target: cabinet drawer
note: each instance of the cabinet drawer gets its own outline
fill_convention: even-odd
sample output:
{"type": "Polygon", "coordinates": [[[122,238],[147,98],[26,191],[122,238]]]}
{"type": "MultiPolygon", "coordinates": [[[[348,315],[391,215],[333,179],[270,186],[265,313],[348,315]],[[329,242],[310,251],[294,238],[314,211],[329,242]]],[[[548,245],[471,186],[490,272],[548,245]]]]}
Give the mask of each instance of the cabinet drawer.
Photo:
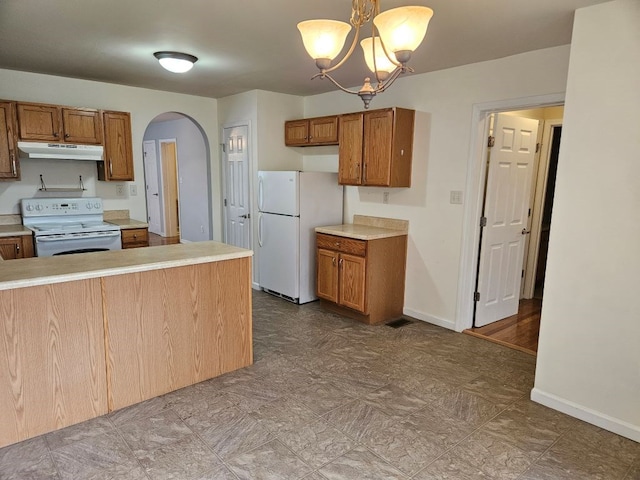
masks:
{"type": "Polygon", "coordinates": [[[122,248],[132,248],[137,247],[148,246],[148,231],[145,227],[140,229],[124,229],[121,231],[122,243],[122,248]]]}
{"type": "Polygon", "coordinates": [[[317,233],[317,248],[324,248],[332,250],[351,254],[361,256],[366,256],[366,241],[344,237],[317,233]]]}

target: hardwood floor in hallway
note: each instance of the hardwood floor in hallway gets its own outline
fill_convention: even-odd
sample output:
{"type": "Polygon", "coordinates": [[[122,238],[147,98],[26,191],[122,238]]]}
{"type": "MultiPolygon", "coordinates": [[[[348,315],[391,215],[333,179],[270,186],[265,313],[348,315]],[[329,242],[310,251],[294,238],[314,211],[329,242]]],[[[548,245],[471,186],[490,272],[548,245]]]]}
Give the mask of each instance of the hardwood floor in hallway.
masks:
{"type": "Polygon", "coordinates": [[[538,340],[540,324],[540,318],[542,299],[538,298],[520,300],[518,313],[512,316],[482,327],[468,329],[463,332],[465,333],[525,352],[532,355],[536,355],[538,346],[538,340]]]}

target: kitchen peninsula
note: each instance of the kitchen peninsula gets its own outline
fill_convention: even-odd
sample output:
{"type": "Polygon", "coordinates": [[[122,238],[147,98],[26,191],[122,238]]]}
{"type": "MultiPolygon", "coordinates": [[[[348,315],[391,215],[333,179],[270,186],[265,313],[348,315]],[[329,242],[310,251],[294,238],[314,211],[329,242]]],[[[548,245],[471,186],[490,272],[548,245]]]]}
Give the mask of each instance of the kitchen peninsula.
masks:
{"type": "Polygon", "coordinates": [[[0,447],[89,419],[252,364],[251,251],[215,242],[214,241],[52,257],[39,257],[1,263],[0,274],[0,447]]]}

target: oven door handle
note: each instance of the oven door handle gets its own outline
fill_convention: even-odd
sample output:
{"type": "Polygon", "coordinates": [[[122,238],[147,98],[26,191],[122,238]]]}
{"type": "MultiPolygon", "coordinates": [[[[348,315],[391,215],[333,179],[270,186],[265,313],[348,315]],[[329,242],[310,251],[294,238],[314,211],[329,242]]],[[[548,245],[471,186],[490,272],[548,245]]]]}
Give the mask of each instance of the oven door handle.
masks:
{"type": "Polygon", "coordinates": [[[92,236],[72,237],[36,237],[36,242],[54,242],[59,241],[78,240],[95,239],[112,237],[116,237],[120,236],[120,230],[115,232],[111,233],[92,236]]]}

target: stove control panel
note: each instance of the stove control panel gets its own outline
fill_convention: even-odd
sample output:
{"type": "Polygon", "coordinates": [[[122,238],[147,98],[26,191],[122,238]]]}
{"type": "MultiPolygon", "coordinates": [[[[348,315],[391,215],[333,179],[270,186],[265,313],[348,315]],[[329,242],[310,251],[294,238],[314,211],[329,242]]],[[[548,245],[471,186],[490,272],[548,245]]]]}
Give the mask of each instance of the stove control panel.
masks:
{"type": "Polygon", "coordinates": [[[22,217],[62,216],[71,215],[99,214],[103,213],[102,199],[95,197],[88,197],[84,198],[30,198],[21,200],[22,217]]]}

